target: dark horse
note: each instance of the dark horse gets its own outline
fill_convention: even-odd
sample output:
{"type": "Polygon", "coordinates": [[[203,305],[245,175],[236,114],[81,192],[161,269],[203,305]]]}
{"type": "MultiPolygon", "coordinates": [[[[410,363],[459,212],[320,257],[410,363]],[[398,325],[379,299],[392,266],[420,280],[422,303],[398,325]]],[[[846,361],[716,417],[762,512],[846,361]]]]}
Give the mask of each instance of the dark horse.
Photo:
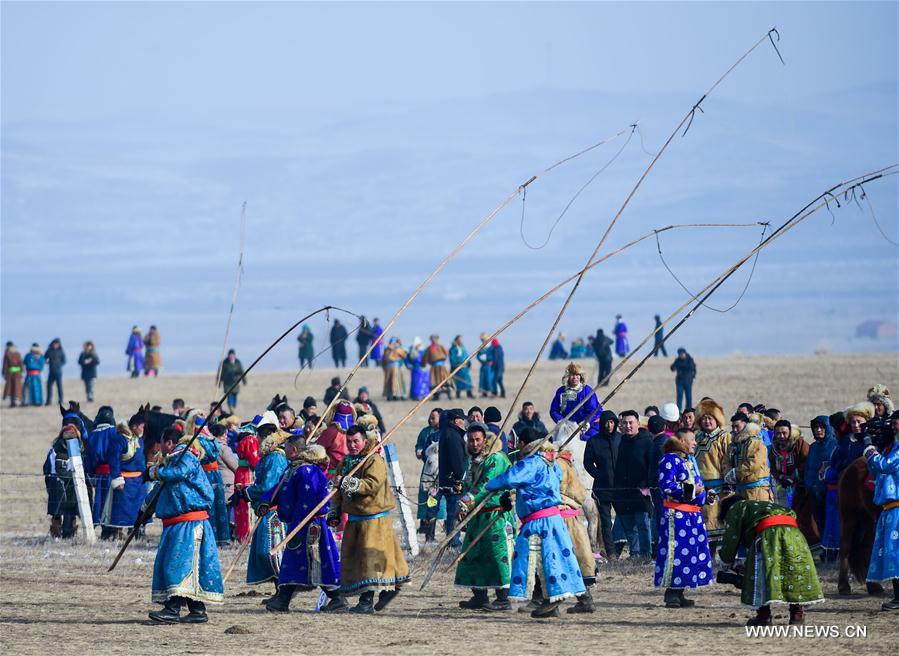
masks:
{"type": "MultiPolygon", "coordinates": [[[[869,475],[866,459],[860,456],[841,473],[838,485],[838,499],[841,528],[839,560],[838,594],[843,595],[850,595],[849,570],[859,583],[865,581],[875,536],[876,524],[882,509],[873,502],[873,489],[866,483],[869,475]]],[[[869,594],[878,595],[883,593],[883,587],[878,583],[866,582],[866,588],[869,594]]]]}
{"type": "Polygon", "coordinates": [[[62,418],[61,427],[68,425],[74,426],[81,434],[81,440],[83,444],[87,439],[88,435],[93,428],[93,421],[81,412],[79,403],[74,401],[69,401],[68,408],[66,408],[60,404],[59,407],[62,418]]]}
{"type": "Polygon", "coordinates": [[[175,415],[161,412],[156,410],[152,410],[150,404],[148,403],[139,407],[135,414],[143,417],[145,426],[143,436],[145,448],[149,450],[154,445],[158,443],[164,431],[175,423],[174,422],[179,418],[175,415]]]}

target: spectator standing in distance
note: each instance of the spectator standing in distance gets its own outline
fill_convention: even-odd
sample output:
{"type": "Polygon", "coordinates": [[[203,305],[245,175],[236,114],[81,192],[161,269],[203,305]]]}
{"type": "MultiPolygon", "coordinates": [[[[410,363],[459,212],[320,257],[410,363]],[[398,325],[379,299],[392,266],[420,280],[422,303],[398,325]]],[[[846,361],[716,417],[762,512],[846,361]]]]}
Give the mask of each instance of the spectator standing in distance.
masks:
{"type": "Polygon", "coordinates": [[[158,329],[155,325],[151,325],[148,333],[143,341],[145,348],[145,375],[149,377],[157,377],[162,366],[162,360],[160,351],[161,339],[158,329]]]}
{"type": "Polygon", "coordinates": [[[66,363],[66,357],[59,338],[56,338],[48,345],[45,357],[48,365],[48,378],[46,384],[46,398],[45,405],[51,405],[52,399],[52,387],[55,382],[57,390],[59,403],[63,404],[62,368],[66,363]]]}
{"type": "Polygon", "coordinates": [[[564,342],[566,338],[565,334],[560,332],[551,346],[550,353],[548,357],[549,360],[568,359],[569,355],[568,351],[565,349],[564,342]]]}
{"type": "Polygon", "coordinates": [[[45,357],[37,343],[33,343],[29,352],[25,355],[24,360],[25,371],[26,375],[25,380],[25,405],[39,406],[42,405],[43,397],[41,377],[45,362],[45,357]]]}
{"type": "Polygon", "coordinates": [[[7,341],[3,359],[2,371],[4,382],[3,399],[10,399],[10,407],[14,407],[22,403],[23,395],[23,369],[24,365],[22,356],[15,345],[12,341],[7,341]]]}
{"type": "Polygon", "coordinates": [[[314,337],[308,325],[304,324],[297,338],[298,344],[298,356],[301,369],[307,367],[311,369],[313,367],[314,351],[314,337]]]}
{"type": "Polygon", "coordinates": [[[348,336],[347,330],[339,320],[335,318],[334,324],[330,332],[330,342],[332,350],[332,357],[335,364],[335,368],[341,368],[346,366],[346,361],[347,357],[346,350],[346,340],[348,336]]]}
{"type": "Polygon", "coordinates": [[[660,350],[664,357],[668,357],[668,354],[664,344],[664,329],[662,326],[662,322],[659,315],[657,313],[654,317],[655,321],[655,327],[653,357],[658,357],[660,350]]]}
{"type": "MultiPolygon", "coordinates": [[[[370,355],[371,360],[374,361],[377,366],[380,366],[384,347],[383,341],[379,341],[374,347],[370,355]]],[[[376,317],[372,319],[371,332],[371,342],[373,342],[379,338],[384,332],[382,327],[379,323],[379,319],[376,317]]]]}
{"type": "Polygon", "coordinates": [[[696,366],[693,359],[684,348],[680,347],[677,352],[677,357],[671,365],[670,370],[676,372],[676,376],[675,381],[676,385],[677,405],[679,409],[692,406],[692,387],[696,374],[696,366]]]}
{"type": "Polygon", "coordinates": [[[128,358],[126,370],[130,372],[132,378],[136,378],[140,376],[140,372],[144,369],[143,341],[141,331],[139,327],[134,325],[127,344],[125,353],[128,358]]]}
{"type": "Polygon", "coordinates": [[[504,350],[498,339],[494,338],[491,343],[493,350],[493,386],[492,390],[494,396],[506,397],[505,387],[503,381],[505,367],[504,354],[504,350]]]}
{"type": "Polygon", "coordinates": [[[371,326],[365,317],[361,315],[360,320],[359,328],[357,332],[356,339],[359,350],[359,359],[362,363],[362,367],[366,368],[369,366],[368,357],[364,357],[372,340],[372,333],[371,326]]]}
{"type": "Polygon", "coordinates": [[[100,363],[100,361],[92,341],[86,341],[83,346],[83,351],[79,356],[78,363],[81,369],[81,378],[85,387],[86,397],[88,402],[93,402],[94,398],[94,387],[97,376],[97,368],[100,363]]]}
{"type": "Polygon", "coordinates": [[[467,398],[475,398],[472,391],[471,368],[471,361],[468,359],[469,353],[463,342],[462,335],[456,335],[449,350],[450,370],[455,370],[464,362],[465,364],[453,375],[456,392],[456,399],[460,398],[461,394],[465,391],[467,398]]]}
{"type": "Polygon", "coordinates": [[[628,334],[628,330],[627,326],[623,320],[622,315],[618,314],[616,317],[616,322],[613,331],[616,337],[616,352],[618,356],[623,358],[629,353],[630,349],[627,334],[628,334]]]}
{"type": "MultiPolygon", "coordinates": [[[[234,349],[230,349],[225,360],[221,364],[220,383],[225,391],[229,390],[240,378],[244,372],[242,364],[237,357],[234,349]]],[[[228,394],[227,401],[230,413],[234,413],[236,408],[239,386],[228,394]]],[[[245,378],[242,382],[245,386],[247,382],[245,378]]]]}
{"type": "Polygon", "coordinates": [[[612,368],[612,360],[613,358],[611,348],[613,340],[605,335],[603,329],[598,329],[594,341],[594,350],[599,364],[598,385],[607,387],[608,383],[605,379],[611,374],[612,368]]]}

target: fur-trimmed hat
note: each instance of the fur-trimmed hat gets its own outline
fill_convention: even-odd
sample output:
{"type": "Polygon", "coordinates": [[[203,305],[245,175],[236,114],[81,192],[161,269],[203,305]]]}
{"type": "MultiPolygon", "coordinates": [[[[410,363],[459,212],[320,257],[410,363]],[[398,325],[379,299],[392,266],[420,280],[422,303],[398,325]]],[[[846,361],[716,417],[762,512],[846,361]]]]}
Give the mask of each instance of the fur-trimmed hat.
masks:
{"type": "Polygon", "coordinates": [[[699,402],[695,410],[697,424],[699,424],[703,416],[710,415],[716,421],[718,428],[724,429],[726,425],[725,413],[722,407],[712,399],[707,399],[699,402]]]}
{"type": "Polygon", "coordinates": [[[312,464],[324,464],[329,462],[329,457],[324,447],[317,444],[311,444],[304,448],[300,453],[298,457],[300,461],[312,464]]]}
{"type": "Polygon", "coordinates": [[[872,404],[878,402],[882,403],[886,407],[885,416],[888,417],[894,412],[895,408],[889,389],[884,384],[877,384],[868,390],[867,394],[867,398],[872,404]]]}
{"type": "Polygon", "coordinates": [[[844,416],[847,421],[851,418],[850,417],[855,415],[863,417],[867,421],[874,417],[875,413],[874,405],[869,401],[864,401],[848,407],[844,412],[844,416]]]}
{"type": "Polygon", "coordinates": [[[579,375],[583,380],[584,374],[583,368],[578,364],[574,362],[570,362],[565,371],[565,378],[574,375],[579,375]]]}

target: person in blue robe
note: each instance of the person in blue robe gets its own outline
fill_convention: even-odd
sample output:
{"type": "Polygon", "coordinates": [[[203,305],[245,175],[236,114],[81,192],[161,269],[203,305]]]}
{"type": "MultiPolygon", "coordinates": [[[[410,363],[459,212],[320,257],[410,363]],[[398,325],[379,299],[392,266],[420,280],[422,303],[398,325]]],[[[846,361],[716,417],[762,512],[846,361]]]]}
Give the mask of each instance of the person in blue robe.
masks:
{"type": "Polygon", "coordinates": [[[711,584],[714,578],[707,533],[700,508],[706,503],[706,491],[694,454],[696,446],[695,432],[688,429],[679,429],[675,437],[667,440],[662,448],[663,453],[658,466],[658,482],[663,508],[659,521],[659,532],[654,581],[655,587],[665,587],[664,601],[667,608],[693,607],[694,601],[684,597],[684,588],[695,588],[711,584]]]}
{"type": "MultiPolygon", "coordinates": [[[[113,409],[109,406],[101,406],[94,421],[94,428],[86,440],[84,463],[89,476],[92,480],[94,491],[92,512],[94,524],[103,524],[104,514],[108,517],[112,500],[110,493],[111,481],[121,479],[121,458],[124,446],[124,441],[117,431],[113,409]]],[[[101,530],[101,539],[113,539],[117,531],[103,526],[101,530]]]]}
{"type": "Polygon", "coordinates": [[[893,599],[882,604],[882,609],[888,611],[899,611],[899,438],[899,411],[894,411],[890,418],[890,426],[883,429],[888,435],[879,435],[878,446],[868,446],[864,452],[869,472],[874,478],[874,503],[883,508],[877,522],[874,543],[866,579],[870,583],[878,583],[888,580],[892,581],[893,599]]]}
{"type": "MultiPolygon", "coordinates": [[[[281,445],[288,435],[279,431],[275,417],[267,418],[268,414],[275,415],[270,410],[263,415],[262,423],[257,428],[258,434],[268,435],[261,440],[260,452],[262,456],[255,469],[255,482],[238,493],[250,504],[254,511],[262,505],[264,495],[275,488],[281,480],[289,464],[284,451],[281,445]]],[[[283,550],[270,555],[271,548],[285,538],[285,530],[275,508],[269,508],[265,515],[259,520],[253,533],[249,554],[246,581],[250,586],[272,581],[276,586],[283,550]]]]}
{"type": "Polygon", "coordinates": [[[409,398],[412,400],[418,400],[425,397],[430,392],[429,372],[422,363],[423,352],[422,349],[422,341],[419,337],[415,337],[409,350],[405,362],[407,367],[411,370],[410,391],[409,398]]]}
{"type": "Polygon", "coordinates": [[[557,337],[552,344],[548,358],[550,360],[568,359],[569,354],[564,345],[565,336],[563,333],[559,333],[557,337]]]}
{"type": "Polygon", "coordinates": [[[140,372],[144,369],[145,364],[143,350],[144,346],[140,328],[134,325],[126,347],[125,353],[128,357],[127,364],[127,369],[131,374],[132,379],[140,376],[140,372]]]}
{"type": "Polygon", "coordinates": [[[462,363],[466,363],[453,375],[456,391],[456,398],[459,398],[464,392],[468,398],[474,398],[472,389],[471,370],[471,363],[468,361],[469,353],[463,342],[462,335],[456,335],[449,350],[450,371],[455,371],[462,363]]]}
{"type": "MultiPolygon", "coordinates": [[[[584,376],[582,368],[578,364],[571,362],[566,369],[563,384],[556,391],[550,406],[550,416],[556,422],[567,421],[572,428],[601,414],[602,408],[592,388],[584,383],[584,376]],[[569,417],[568,416],[583,400],[583,404],[569,417]]],[[[581,439],[589,439],[590,431],[593,427],[589,423],[587,431],[581,439]]]]}
{"type": "MultiPolygon", "coordinates": [[[[488,344],[487,346],[477,353],[476,358],[480,363],[479,380],[479,396],[484,397],[491,396],[494,385],[493,377],[494,373],[493,364],[493,349],[492,344],[488,344]]],[[[490,335],[483,332],[480,336],[482,343],[489,339],[490,335]]]]}
{"type": "MultiPolygon", "coordinates": [[[[827,416],[821,415],[811,421],[812,435],[815,441],[810,445],[805,465],[803,482],[811,500],[813,516],[823,543],[825,535],[832,530],[827,525],[826,499],[827,489],[823,479],[823,474],[830,461],[837,444],[833,428],[830,424],[827,416]]],[[[827,541],[832,544],[839,542],[839,531],[836,535],[830,536],[827,541]]]]}
{"type": "Polygon", "coordinates": [[[146,490],[143,479],[143,474],[146,467],[143,439],[145,421],[142,415],[136,414],[129,421],[127,425],[123,423],[117,426],[117,437],[119,441],[120,458],[119,477],[111,481],[112,493],[112,500],[109,505],[110,511],[107,517],[101,517],[101,523],[104,529],[109,529],[119,535],[122,529],[131,529],[138,518],[146,490]]]}
{"type": "MultiPolygon", "coordinates": [[[[210,509],[210,523],[213,528],[218,546],[228,546],[231,540],[230,515],[226,499],[224,482],[219,467],[219,459],[221,451],[221,446],[219,442],[211,433],[207,425],[197,436],[197,440],[203,449],[204,455],[201,461],[202,468],[213,491],[213,503],[210,509]]],[[[192,410],[188,415],[186,425],[196,428],[202,425],[204,420],[202,413],[192,410]]]]}
{"type": "MultiPolygon", "coordinates": [[[[163,527],[154,564],[152,590],[152,601],[163,605],[162,609],[148,613],[151,620],[162,623],[199,623],[208,621],[205,603],[220,604],[224,602],[224,590],[219,559],[213,528],[208,520],[208,514],[213,502],[213,491],[201,467],[202,447],[195,441],[188,450],[187,444],[192,437],[186,436],[176,445],[167,441],[162,443],[163,460],[161,465],[150,467],[149,474],[151,480],[157,480],[162,487],[155,508],[155,513],[162,521],[163,527]],[[190,614],[180,618],[180,610],[185,603],[190,614]]],[[[155,493],[155,486],[148,498],[155,493]]]]}
{"type": "MultiPolygon", "coordinates": [[[[376,366],[380,366],[383,355],[384,346],[382,341],[377,342],[372,350],[370,357],[375,362],[376,366]]],[[[371,338],[373,343],[382,335],[384,331],[382,326],[379,323],[379,319],[373,317],[371,329],[371,338]]]]}
{"type": "MultiPolygon", "coordinates": [[[[559,617],[558,607],[564,599],[577,597],[585,593],[586,589],[571,539],[560,512],[562,471],[554,460],[555,453],[545,442],[546,434],[528,427],[519,436],[519,459],[511,468],[487,482],[485,490],[516,489],[515,510],[522,524],[514,546],[509,596],[514,599],[530,599],[534,597],[541,600],[531,613],[532,617],[559,617]]],[[[501,500],[502,507],[511,509],[507,494],[501,500]]]]}
{"type": "Polygon", "coordinates": [[[43,394],[41,378],[42,373],[45,363],[45,357],[42,353],[38,343],[33,343],[31,349],[24,357],[24,364],[26,376],[24,385],[25,403],[27,405],[39,406],[43,404],[43,394]]]}
{"type": "Polygon", "coordinates": [[[630,351],[629,343],[627,335],[628,329],[620,314],[616,316],[616,322],[613,331],[616,338],[615,346],[617,355],[620,357],[625,357],[630,351]]]}
{"type": "MultiPolygon", "coordinates": [[[[290,540],[283,554],[277,583],[278,589],[276,596],[265,604],[271,612],[287,612],[292,598],[297,591],[321,588],[330,601],[319,609],[323,612],[337,612],[349,609],[346,599],[340,592],[340,550],[327,523],[330,502],[326,502],[305,526],[290,540]]],[[[292,436],[284,446],[292,465],[285,476],[286,480],[275,497],[272,490],[262,500],[261,512],[267,507],[276,504],[279,518],[291,531],[330,493],[326,473],[329,463],[327,452],[321,445],[312,445],[303,449],[302,436],[292,436]]]]}

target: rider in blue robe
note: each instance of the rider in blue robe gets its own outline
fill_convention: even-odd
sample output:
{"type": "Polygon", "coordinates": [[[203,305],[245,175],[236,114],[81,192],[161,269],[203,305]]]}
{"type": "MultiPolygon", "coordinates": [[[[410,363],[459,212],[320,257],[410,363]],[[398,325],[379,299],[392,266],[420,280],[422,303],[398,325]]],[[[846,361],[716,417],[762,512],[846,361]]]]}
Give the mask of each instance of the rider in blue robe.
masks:
{"type": "Polygon", "coordinates": [[[154,512],[162,521],[163,527],[154,564],[152,595],[153,602],[164,604],[163,610],[150,612],[150,618],[157,622],[174,623],[207,622],[205,603],[221,604],[225,598],[217,546],[213,529],[208,520],[208,512],[213,502],[213,492],[199,462],[203,456],[202,447],[196,443],[185,453],[189,437],[185,437],[166,457],[162,465],[150,467],[150,478],[161,481],[162,488],[154,512]],[[190,612],[184,618],[179,618],[181,607],[186,602],[190,612]]]}
{"type": "MultiPolygon", "coordinates": [[[[574,425],[580,424],[601,414],[602,408],[592,388],[584,383],[583,369],[575,363],[570,363],[566,369],[563,385],[556,390],[550,406],[550,416],[557,423],[566,419],[574,425]],[[569,417],[568,416],[583,400],[583,404],[569,417]]],[[[581,439],[589,439],[590,433],[583,435],[581,439]]],[[[587,429],[589,432],[593,428],[589,423],[587,429]]]]}
{"type": "Polygon", "coordinates": [[[485,489],[493,491],[514,488],[516,492],[515,508],[522,524],[514,546],[509,597],[517,599],[529,599],[534,595],[542,597],[542,602],[532,613],[533,617],[559,616],[558,607],[563,599],[584,594],[586,590],[570,536],[560,512],[562,471],[554,461],[554,451],[545,449],[543,432],[527,427],[519,437],[521,459],[509,469],[486,483],[485,489]],[[535,595],[539,577],[541,593],[535,595]]]}

